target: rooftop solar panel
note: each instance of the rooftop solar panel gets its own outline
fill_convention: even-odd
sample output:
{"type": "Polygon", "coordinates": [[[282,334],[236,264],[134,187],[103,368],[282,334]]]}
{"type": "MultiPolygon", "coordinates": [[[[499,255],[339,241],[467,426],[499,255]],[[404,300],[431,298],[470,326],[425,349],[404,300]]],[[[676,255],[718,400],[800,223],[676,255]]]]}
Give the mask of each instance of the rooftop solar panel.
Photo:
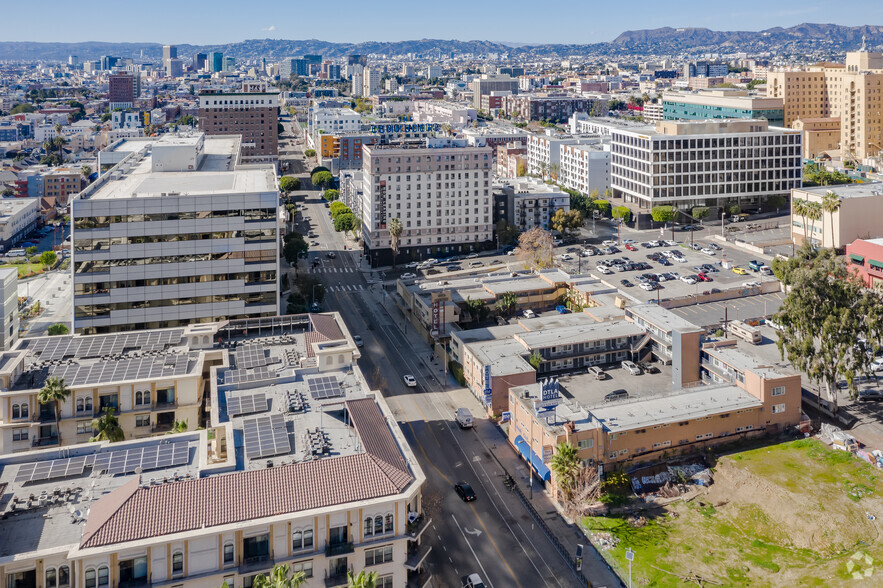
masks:
{"type": "Polygon", "coordinates": [[[319,400],[343,396],[343,392],[337,379],[335,376],[324,376],[307,379],[307,382],[312,399],[319,400]]]}
{"type": "Polygon", "coordinates": [[[270,456],[289,453],[291,448],[285,421],[281,414],[276,413],[268,416],[260,416],[243,421],[243,433],[246,456],[250,459],[257,459],[270,456]]]}
{"type": "Polygon", "coordinates": [[[231,397],[227,398],[227,413],[231,416],[235,416],[258,413],[268,410],[266,395],[264,392],[254,394],[231,397]]]}

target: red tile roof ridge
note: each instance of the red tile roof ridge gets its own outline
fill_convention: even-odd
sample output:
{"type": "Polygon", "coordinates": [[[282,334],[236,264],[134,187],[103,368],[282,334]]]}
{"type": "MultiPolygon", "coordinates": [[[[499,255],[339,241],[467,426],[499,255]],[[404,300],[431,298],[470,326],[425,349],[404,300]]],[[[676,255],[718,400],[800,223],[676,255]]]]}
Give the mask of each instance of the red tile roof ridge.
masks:
{"type": "Polygon", "coordinates": [[[82,538],[81,543],[86,544],[104,525],[117,512],[126,504],[139,489],[140,480],[140,476],[134,476],[133,478],[97,501],[89,512],[82,538]]]}

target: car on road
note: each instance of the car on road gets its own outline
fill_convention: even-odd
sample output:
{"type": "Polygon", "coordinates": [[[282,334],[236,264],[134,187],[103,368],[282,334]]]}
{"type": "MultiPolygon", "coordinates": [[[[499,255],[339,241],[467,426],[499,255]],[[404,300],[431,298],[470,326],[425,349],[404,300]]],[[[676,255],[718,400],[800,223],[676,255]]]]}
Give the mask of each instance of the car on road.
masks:
{"type": "Polygon", "coordinates": [[[464,256],[465,259],[473,259],[479,257],[479,254],[477,253],[471,253],[469,254],[464,256]]]}
{"type": "Polygon", "coordinates": [[[415,261],[411,262],[410,262],[403,267],[410,268],[416,268],[419,264],[419,262],[415,261]]]}
{"type": "Polygon", "coordinates": [[[477,573],[473,573],[468,576],[461,578],[462,588],[486,588],[486,586],[483,582],[480,577],[477,573]]]}
{"type": "Polygon", "coordinates": [[[610,402],[629,398],[628,392],[624,389],[618,389],[613,391],[612,391],[604,396],[604,402],[610,402]]]}
{"type": "Polygon", "coordinates": [[[401,275],[401,279],[405,280],[418,278],[416,274],[411,272],[407,272],[401,275]]]}
{"type": "Polygon", "coordinates": [[[455,492],[457,493],[464,502],[470,502],[476,500],[476,495],[473,489],[470,484],[464,481],[460,481],[454,485],[455,492]]]}
{"type": "Polygon", "coordinates": [[[858,398],[859,401],[878,401],[883,400],[883,391],[874,389],[868,389],[859,391],[858,398]]]}
{"type": "Polygon", "coordinates": [[[635,375],[639,375],[643,372],[634,362],[627,360],[621,362],[621,367],[630,373],[630,374],[635,375]]]}
{"type": "Polygon", "coordinates": [[[414,376],[409,374],[407,374],[402,377],[406,386],[411,387],[416,387],[417,383],[417,382],[414,376]]]}
{"type": "Polygon", "coordinates": [[[716,255],[716,251],[708,247],[706,247],[701,249],[702,253],[707,255],[712,256],[716,255]]]}
{"type": "Polygon", "coordinates": [[[477,261],[472,261],[469,263],[469,267],[472,268],[479,267],[483,265],[483,262],[481,261],[475,260],[477,261]]]}
{"type": "Polygon", "coordinates": [[[624,279],[620,281],[621,285],[625,287],[633,287],[634,284],[629,281],[624,279]]]}
{"type": "Polygon", "coordinates": [[[640,288],[646,291],[653,291],[657,289],[658,287],[655,282],[644,282],[640,284],[639,285],[640,288]]]}
{"type": "Polygon", "coordinates": [[[336,258],[336,254],[333,252],[329,252],[328,251],[327,256],[329,259],[333,259],[336,258]]]}
{"type": "Polygon", "coordinates": [[[360,335],[355,335],[354,334],[353,339],[357,347],[361,348],[363,345],[363,341],[360,335]]]}
{"type": "Polygon", "coordinates": [[[740,266],[736,266],[732,268],[733,273],[737,274],[738,275],[745,275],[748,273],[746,269],[740,266]]]}
{"type": "Polygon", "coordinates": [[[462,267],[458,264],[450,264],[445,266],[446,271],[458,271],[462,269],[462,267]]]}

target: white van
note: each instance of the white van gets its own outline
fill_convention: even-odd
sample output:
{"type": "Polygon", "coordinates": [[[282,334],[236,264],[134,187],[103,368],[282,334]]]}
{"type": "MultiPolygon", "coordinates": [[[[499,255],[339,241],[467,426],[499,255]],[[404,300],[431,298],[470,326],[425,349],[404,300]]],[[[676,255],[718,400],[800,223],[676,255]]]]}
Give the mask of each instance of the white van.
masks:
{"type": "Polygon", "coordinates": [[[606,379],[607,375],[605,371],[603,371],[600,367],[596,366],[592,366],[588,368],[587,373],[593,377],[597,380],[602,380],[606,379]]]}
{"type": "Polygon", "coordinates": [[[7,257],[23,257],[27,256],[25,249],[19,248],[10,249],[6,254],[7,257]]]}
{"type": "Polygon", "coordinates": [[[531,309],[527,309],[523,311],[523,314],[524,318],[528,318],[528,319],[537,317],[536,316],[536,315],[531,309]]]}
{"type": "Polygon", "coordinates": [[[473,418],[471,412],[466,408],[458,408],[455,412],[455,417],[461,429],[469,428],[473,428],[473,418]]]}

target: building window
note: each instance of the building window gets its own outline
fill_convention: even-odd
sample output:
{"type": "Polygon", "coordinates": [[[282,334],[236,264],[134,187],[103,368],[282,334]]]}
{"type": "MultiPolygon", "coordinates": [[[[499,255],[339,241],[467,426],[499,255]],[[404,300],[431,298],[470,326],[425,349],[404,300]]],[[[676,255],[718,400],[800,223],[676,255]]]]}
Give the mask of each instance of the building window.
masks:
{"type": "Polygon", "coordinates": [[[137,391],[135,394],[135,405],[139,406],[144,405],[150,405],[151,400],[150,399],[150,391],[137,391]]]}
{"type": "Polygon", "coordinates": [[[12,431],[12,439],[15,443],[15,441],[28,441],[28,428],[17,428],[12,431]]]}
{"type": "Polygon", "coordinates": [[[385,518],[385,525],[384,532],[389,533],[393,532],[394,518],[392,514],[387,514],[385,518]]]}
{"type": "Polygon", "coordinates": [[[303,572],[306,579],[313,578],[313,563],[311,559],[309,561],[294,563],[291,567],[293,573],[296,574],[300,572],[303,572]]]}
{"type": "Polygon", "coordinates": [[[147,557],[143,556],[127,560],[119,561],[119,579],[121,586],[129,583],[143,581],[147,579],[147,557]]]}
{"type": "Polygon", "coordinates": [[[91,434],[92,430],[90,421],[77,421],[77,435],[87,434],[91,434]]]}
{"type": "Polygon", "coordinates": [[[234,562],[234,547],[233,543],[229,542],[224,544],[223,549],[223,560],[224,564],[230,564],[234,562]]]}
{"type": "Polygon", "coordinates": [[[376,516],[374,522],[374,534],[383,534],[383,516],[376,516]]]}
{"type": "Polygon", "coordinates": [[[368,549],[365,553],[365,565],[367,566],[378,565],[392,561],[393,557],[393,545],[389,545],[373,549],[368,549]]]}
{"type": "Polygon", "coordinates": [[[772,412],[773,414],[777,414],[785,412],[786,408],[786,404],[777,404],[772,406],[772,412]]]}
{"type": "Polygon", "coordinates": [[[96,571],[93,567],[85,571],[85,588],[96,588],[96,571]]]}
{"type": "Polygon", "coordinates": [[[184,565],[184,561],[183,552],[178,551],[172,554],[172,574],[178,574],[183,573],[184,565]]]}
{"type": "Polygon", "coordinates": [[[102,566],[98,568],[97,574],[97,578],[98,586],[100,587],[109,585],[109,568],[106,566],[102,566]]]}
{"type": "Polygon", "coordinates": [[[313,546],[313,529],[309,528],[307,529],[294,531],[292,535],[292,550],[298,550],[312,548],[313,546]]]}
{"type": "Polygon", "coordinates": [[[144,415],[136,415],[136,427],[150,427],[150,417],[149,413],[144,415]]]}
{"type": "Polygon", "coordinates": [[[578,441],[578,448],[581,449],[588,449],[593,447],[593,439],[589,438],[590,439],[582,439],[578,441]]]}
{"type": "Polygon", "coordinates": [[[784,395],[786,390],[785,386],[777,386],[779,387],[774,387],[772,390],[772,396],[779,396],[784,395]]]}

